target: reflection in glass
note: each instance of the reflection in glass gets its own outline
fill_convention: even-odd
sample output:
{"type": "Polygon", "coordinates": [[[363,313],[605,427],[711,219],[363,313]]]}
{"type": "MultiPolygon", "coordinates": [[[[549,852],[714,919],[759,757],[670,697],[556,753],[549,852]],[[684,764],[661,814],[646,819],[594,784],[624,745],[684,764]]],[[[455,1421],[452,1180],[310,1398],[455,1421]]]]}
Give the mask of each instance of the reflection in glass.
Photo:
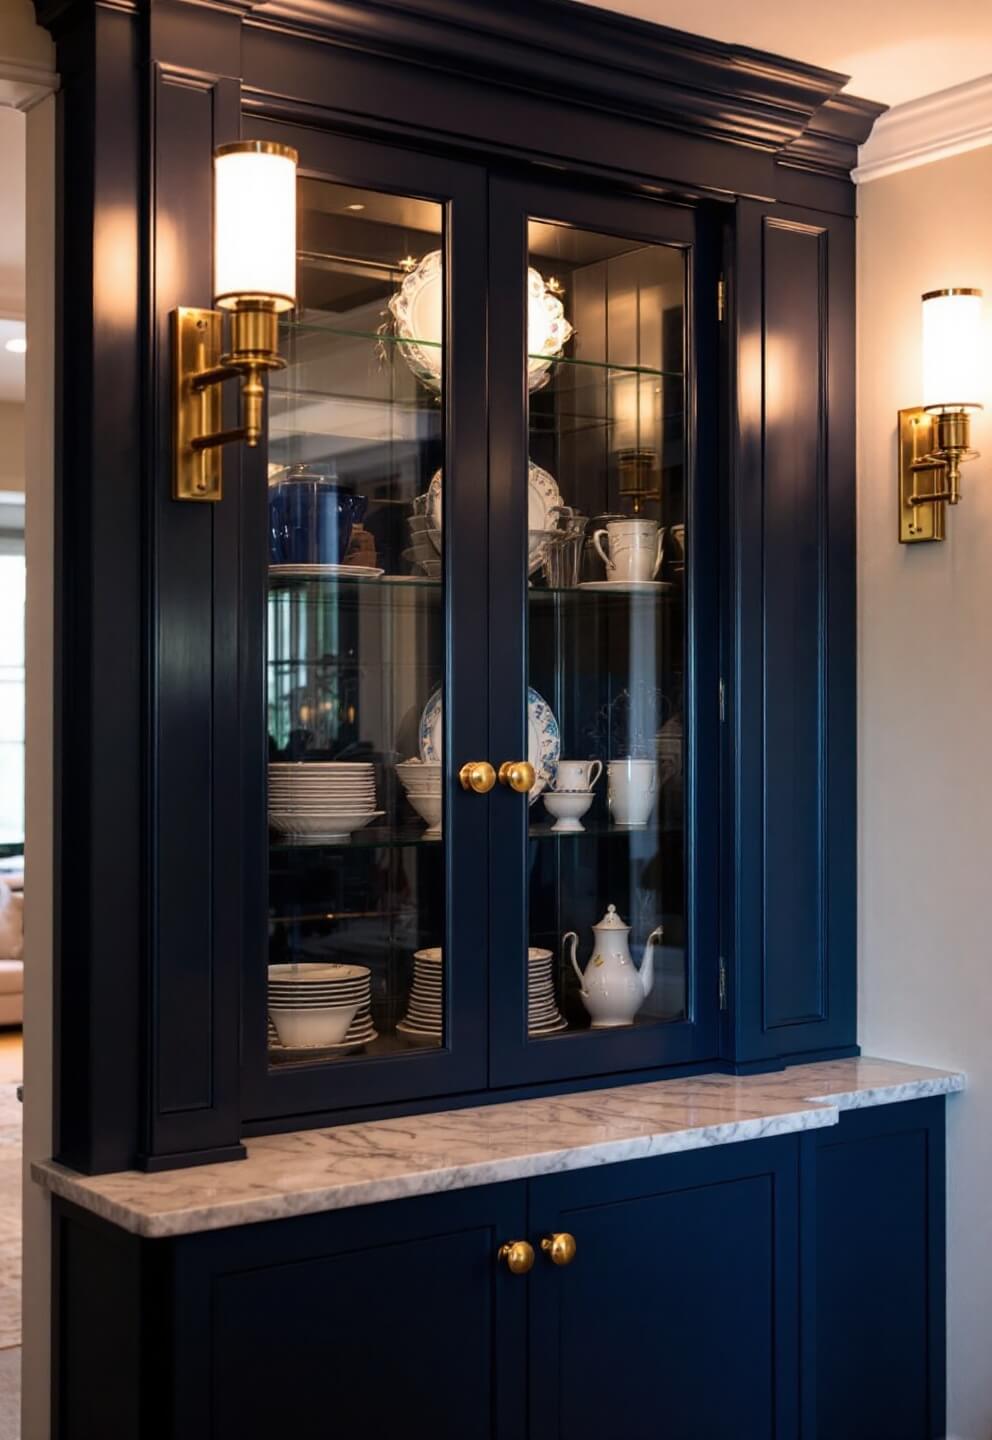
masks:
{"type": "Polygon", "coordinates": [[[685,503],[684,402],[685,257],[676,246],[645,245],[542,220],[529,225],[530,264],[560,299],[574,334],[529,400],[529,457],[558,495],[541,531],[528,536],[533,565],[529,593],[529,680],[554,715],[561,746],[549,780],[532,806],[529,855],[529,1033],[534,1040],[589,1029],[602,1031],[685,1019],[687,1014],[683,770],[685,503]]]}
{"type": "Polygon", "coordinates": [[[445,1028],[440,746],[443,669],[442,552],[442,470],[443,211],[437,204],[308,179],[298,182],[298,309],[280,324],[285,370],[274,375],[270,390],[267,674],[270,945],[268,979],[269,1051],[272,1064],[352,1061],[442,1045],[445,1028]]]}

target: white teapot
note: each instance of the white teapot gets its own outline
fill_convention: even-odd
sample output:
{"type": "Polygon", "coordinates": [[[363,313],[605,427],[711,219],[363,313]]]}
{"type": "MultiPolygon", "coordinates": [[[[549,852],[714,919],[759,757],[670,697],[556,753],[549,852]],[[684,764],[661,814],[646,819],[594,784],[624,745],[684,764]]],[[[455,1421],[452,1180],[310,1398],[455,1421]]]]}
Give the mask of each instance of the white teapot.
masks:
{"type": "Polygon", "coordinates": [[[630,955],[628,937],[631,927],[625,924],[611,903],[602,921],[593,927],[594,942],[593,953],[584,973],[580,970],[576,957],[578,935],[572,930],[563,936],[563,948],[571,942],[571,963],[580,983],[580,993],[594,1029],[630,1025],[653,987],[655,945],[661,941],[664,929],[657,927],[648,938],[639,970],[630,955]]]}

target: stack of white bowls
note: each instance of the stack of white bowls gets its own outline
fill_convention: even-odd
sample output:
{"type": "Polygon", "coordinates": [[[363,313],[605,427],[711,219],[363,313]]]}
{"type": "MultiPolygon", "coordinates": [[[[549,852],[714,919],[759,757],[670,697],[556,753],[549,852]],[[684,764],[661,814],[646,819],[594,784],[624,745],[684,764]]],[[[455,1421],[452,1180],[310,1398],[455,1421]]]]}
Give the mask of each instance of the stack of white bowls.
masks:
{"type": "Polygon", "coordinates": [[[442,807],[442,782],[441,763],[437,761],[426,761],[414,758],[396,765],[396,771],[412,806],[427,824],[426,837],[435,838],[441,836],[442,807]]]}
{"type": "Polygon", "coordinates": [[[556,1033],[567,1028],[568,1022],[558,1008],[554,990],[553,971],[553,954],[550,950],[532,947],[528,951],[528,1032],[530,1036],[541,1036],[556,1033]]]}
{"type": "Polygon", "coordinates": [[[431,518],[426,513],[414,513],[408,517],[411,545],[402,552],[402,558],[411,564],[415,573],[433,579],[440,579],[442,572],[441,547],[441,531],[431,523],[431,518]]]}
{"type": "Polygon", "coordinates": [[[444,1012],[444,978],[442,949],[430,948],[414,952],[414,977],[405,1018],[397,1024],[397,1032],[405,1037],[409,1043],[417,1045],[440,1045],[443,1040],[444,1012]]]}
{"type": "Polygon", "coordinates": [[[367,967],[351,964],[275,964],[268,968],[268,1013],[280,1046],[286,1049],[313,1049],[350,1050],[377,1038],[371,1019],[371,972],[367,967]]]}
{"type": "Polygon", "coordinates": [[[268,770],[268,817],[271,828],[294,838],[315,842],[340,841],[385,813],[376,809],[374,766],[370,763],[304,761],[270,763],[268,770]]]}

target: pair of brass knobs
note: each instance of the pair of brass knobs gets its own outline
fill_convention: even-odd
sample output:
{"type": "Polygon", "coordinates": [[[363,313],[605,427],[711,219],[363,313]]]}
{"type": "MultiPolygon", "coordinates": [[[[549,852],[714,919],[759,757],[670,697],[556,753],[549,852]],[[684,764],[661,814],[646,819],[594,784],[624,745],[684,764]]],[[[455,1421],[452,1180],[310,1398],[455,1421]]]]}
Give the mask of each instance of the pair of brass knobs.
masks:
{"type": "MultiPolygon", "coordinates": [[[[535,1263],[535,1252],[533,1246],[524,1240],[503,1243],[498,1252],[498,1258],[505,1263],[512,1274],[519,1275],[528,1273],[535,1263]]],[[[575,1258],[577,1247],[575,1237],[567,1232],[557,1232],[541,1239],[540,1248],[555,1266],[568,1266],[575,1258]]]]}
{"type": "Polygon", "coordinates": [[[466,762],[459,770],[459,779],[463,789],[479,794],[488,793],[498,781],[518,793],[528,793],[533,787],[536,777],[534,767],[527,761],[504,761],[497,771],[488,761],[466,762]]]}

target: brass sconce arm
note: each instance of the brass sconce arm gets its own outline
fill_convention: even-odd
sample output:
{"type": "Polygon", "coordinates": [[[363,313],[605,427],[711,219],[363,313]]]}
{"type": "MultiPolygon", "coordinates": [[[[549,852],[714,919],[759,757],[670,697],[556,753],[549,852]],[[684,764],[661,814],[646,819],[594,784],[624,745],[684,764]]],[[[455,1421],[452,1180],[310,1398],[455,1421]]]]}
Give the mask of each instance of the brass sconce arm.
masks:
{"type": "Polygon", "coordinates": [[[968,411],[950,409],[933,412],[917,407],[899,411],[899,482],[900,542],[907,543],[945,539],[944,506],[961,503],[961,464],[979,457],[970,446],[970,415],[968,411]],[[923,471],[933,474],[932,489],[919,489],[919,476],[923,471]]]}
{"type": "Polygon", "coordinates": [[[285,366],[278,350],[278,316],[274,305],[262,299],[247,299],[230,313],[230,350],[222,354],[223,312],[183,307],[173,312],[173,344],[175,359],[174,395],[176,434],[173,493],[175,498],[213,501],[221,498],[221,447],[237,441],[256,448],[264,434],[265,372],[285,366]],[[226,380],[241,377],[242,425],[222,430],[222,385],[226,380]]]}

